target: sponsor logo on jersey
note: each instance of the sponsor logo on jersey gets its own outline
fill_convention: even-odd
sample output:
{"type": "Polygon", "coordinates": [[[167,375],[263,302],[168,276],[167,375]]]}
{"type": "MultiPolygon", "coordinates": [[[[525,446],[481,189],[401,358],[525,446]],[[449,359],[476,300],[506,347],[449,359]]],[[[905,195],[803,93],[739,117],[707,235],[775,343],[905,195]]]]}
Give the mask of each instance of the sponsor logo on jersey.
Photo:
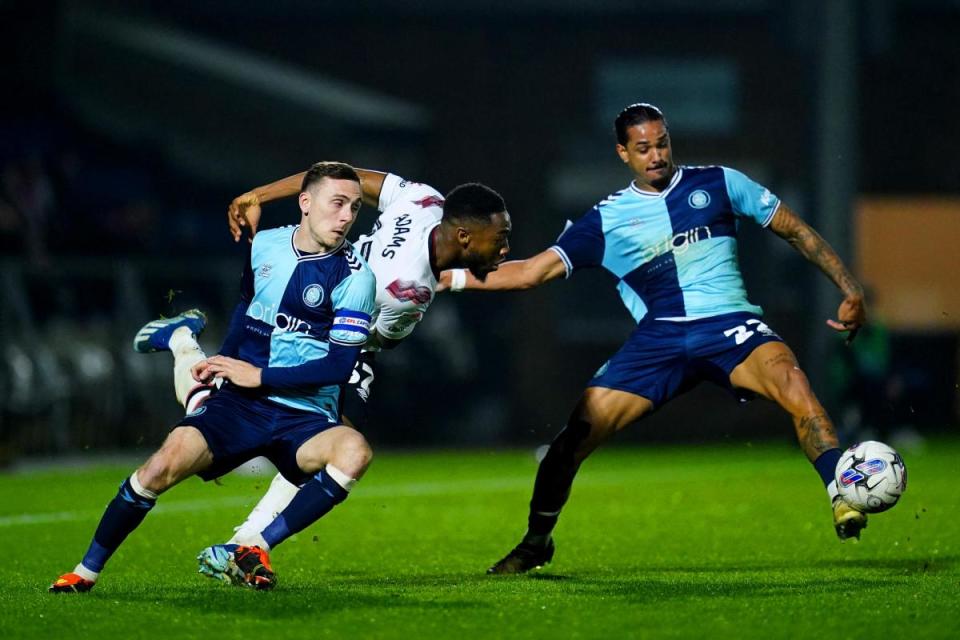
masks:
{"type": "Polygon", "coordinates": [[[273,265],[269,263],[265,263],[258,269],[257,276],[261,278],[265,278],[269,276],[272,270],[273,265]]]}
{"type": "Polygon", "coordinates": [[[389,284],[386,289],[393,297],[401,301],[408,301],[420,304],[425,304],[430,302],[433,295],[430,288],[419,284],[415,282],[398,279],[389,284]]]}
{"type": "Polygon", "coordinates": [[[302,298],[305,305],[312,308],[319,306],[324,301],[324,290],[322,286],[318,284],[311,284],[305,288],[302,294],[302,298]]]}
{"type": "Polygon", "coordinates": [[[306,333],[310,332],[312,327],[309,323],[294,316],[281,312],[277,312],[273,305],[263,305],[260,301],[255,301],[248,306],[247,315],[253,318],[267,323],[275,327],[275,332],[301,332],[306,333]]]}
{"type": "Polygon", "coordinates": [[[765,206],[769,206],[773,202],[774,198],[773,194],[769,190],[765,188],[760,198],[761,205],[765,206]]]}
{"type": "Polygon", "coordinates": [[[413,202],[423,208],[426,208],[436,206],[442,206],[444,202],[444,198],[436,195],[431,195],[423,198],[413,202]]]}
{"type": "Polygon", "coordinates": [[[705,190],[698,189],[690,194],[688,198],[688,204],[693,208],[698,209],[702,209],[708,206],[711,200],[709,195],[705,190]]]}
{"type": "Polygon", "coordinates": [[[672,252],[677,255],[682,255],[694,244],[703,240],[709,239],[713,236],[708,226],[700,226],[690,230],[666,237],[643,250],[642,259],[644,263],[652,260],[667,253],[672,252]]]}

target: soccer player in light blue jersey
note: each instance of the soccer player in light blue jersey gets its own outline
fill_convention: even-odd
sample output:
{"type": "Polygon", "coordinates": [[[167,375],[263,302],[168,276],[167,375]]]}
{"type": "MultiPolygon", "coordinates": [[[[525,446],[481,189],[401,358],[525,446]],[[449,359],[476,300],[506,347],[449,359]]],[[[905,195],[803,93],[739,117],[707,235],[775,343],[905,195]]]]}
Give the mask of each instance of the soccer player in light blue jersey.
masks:
{"type": "Polygon", "coordinates": [[[580,464],[607,438],[704,380],[715,382],[738,396],[761,395],[778,403],[791,415],[801,447],[821,477],[832,503],[836,532],[841,539],[859,535],[867,517],[839,499],[833,473],[841,452],[832,422],[812,390],[792,351],[761,318],[761,308],[748,302],[737,260],[736,232],[741,220],[749,220],[772,230],[823,271],[843,293],[837,320],[826,321],[835,330],[849,332],[848,341],[865,321],[863,289],[827,242],[768,190],[731,168],[677,166],[673,159],[668,125],[661,111],[651,104],[634,104],[623,110],[616,119],[617,154],[635,175],[629,186],[608,196],[565,230],[555,245],[530,259],[508,262],[481,283],[463,272],[443,276],[452,289],[528,289],[587,267],[603,267],[617,278],[618,291],[638,325],[621,349],[598,370],[539,466],[530,507],[527,532],[520,544],[488,571],[494,574],[522,573],[551,561],[555,549],[551,536],[580,464]]]}
{"type": "MultiPolygon", "coordinates": [[[[375,304],[368,336],[348,383],[343,385],[338,408],[344,423],[363,433],[369,423],[367,407],[375,375],[375,353],[398,346],[414,329],[430,307],[439,274],[446,269],[465,267],[480,279],[497,268],[509,251],[510,218],[503,198],[492,189],[478,183],[462,184],[444,196],[428,185],[409,181],[392,174],[358,168],[364,202],[382,211],[369,235],[361,235],[355,242],[358,252],[365,258],[377,281],[375,304]]],[[[198,383],[190,373],[194,364],[207,358],[196,339],[206,322],[199,310],[190,310],[176,317],[159,319],[146,324],[134,338],[134,350],[144,353],[169,350],[174,357],[174,381],[177,397],[189,415],[195,412],[211,397],[216,385],[198,383]]],[[[226,546],[262,546],[262,530],[287,507],[302,488],[280,473],[270,482],[270,487],[226,545],[215,545],[205,548],[198,557],[201,574],[242,585],[231,572],[226,546]]],[[[262,203],[299,194],[305,171],[256,188],[234,199],[227,213],[235,241],[241,240],[241,223],[253,237],[259,224],[262,203]]]]}
{"type": "Polygon", "coordinates": [[[221,377],[224,385],[202,407],[184,417],[169,435],[161,448],[121,484],[118,494],[107,506],[85,556],[73,571],[58,578],[49,589],[56,593],[84,592],[93,588],[105,564],[126,537],[140,524],[161,493],[193,474],[211,480],[260,454],[270,459],[287,479],[302,487],[289,505],[262,530],[255,545],[219,545],[232,580],[257,589],[272,589],[276,582],[267,551],[321,517],[345,499],[370,462],[372,451],[361,433],[341,423],[337,400],[341,386],[348,380],[368,334],[375,305],[375,276],[346,238],[361,205],[361,184],[356,171],[347,164],[327,162],[314,165],[304,178],[299,199],[301,224],[257,233],[243,274],[241,297],[220,353],[195,364],[192,372],[198,383],[221,377]]]}

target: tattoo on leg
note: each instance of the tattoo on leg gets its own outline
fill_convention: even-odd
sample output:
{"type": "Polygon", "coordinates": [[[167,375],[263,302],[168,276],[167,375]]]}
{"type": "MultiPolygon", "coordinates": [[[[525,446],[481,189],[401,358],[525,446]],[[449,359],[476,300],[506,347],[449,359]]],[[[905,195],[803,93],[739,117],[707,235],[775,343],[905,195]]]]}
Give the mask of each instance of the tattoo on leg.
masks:
{"type": "Polygon", "coordinates": [[[838,440],[830,418],[824,414],[817,414],[800,418],[797,424],[797,434],[801,444],[807,453],[818,456],[827,450],[838,447],[838,440]]]}
{"type": "Polygon", "coordinates": [[[764,366],[772,366],[778,364],[782,362],[787,362],[794,365],[795,361],[794,358],[789,354],[785,353],[781,353],[764,361],[764,366]]]}

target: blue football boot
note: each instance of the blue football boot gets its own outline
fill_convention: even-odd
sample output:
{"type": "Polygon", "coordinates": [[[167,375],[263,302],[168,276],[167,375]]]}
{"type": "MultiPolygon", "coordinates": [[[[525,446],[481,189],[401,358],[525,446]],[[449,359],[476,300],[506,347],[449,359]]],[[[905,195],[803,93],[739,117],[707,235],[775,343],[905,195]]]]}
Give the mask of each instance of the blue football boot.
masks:
{"type": "Polygon", "coordinates": [[[157,319],[146,324],[136,334],[133,341],[133,349],[140,353],[148,353],[169,350],[169,341],[174,331],[182,327],[188,327],[194,336],[199,336],[205,328],[206,318],[204,314],[197,309],[190,309],[174,317],[157,319]]]}

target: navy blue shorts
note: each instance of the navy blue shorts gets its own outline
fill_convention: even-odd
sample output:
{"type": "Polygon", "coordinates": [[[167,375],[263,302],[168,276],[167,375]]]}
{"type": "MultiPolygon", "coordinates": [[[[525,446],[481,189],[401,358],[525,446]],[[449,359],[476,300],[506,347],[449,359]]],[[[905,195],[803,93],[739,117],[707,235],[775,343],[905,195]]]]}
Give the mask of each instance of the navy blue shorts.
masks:
{"type": "Polygon", "coordinates": [[[587,385],[624,391],[645,397],[658,408],[674,397],[692,388],[702,381],[709,380],[725,388],[741,399],[749,398],[751,393],[733,389],[729,380],[730,373],[759,346],[768,342],[783,342],[755,313],[739,312],[684,322],[649,319],[643,319],[619,351],[602,366],[587,385]]]}
{"type": "Polygon", "coordinates": [[[302,411],[278,404],[226,384],[216,393],[212,394],[198,410],[184,417],[176,426],[193,426],[201,432],[213,454],[213,464],[198,475],[206,481],[221,476],[254,457],[266,456],[287,480],[299,486],[311,476],[300,470],[296,460],[296,452],[302,444],[315,435],[336,425],[321,414],[302,411]]]}

